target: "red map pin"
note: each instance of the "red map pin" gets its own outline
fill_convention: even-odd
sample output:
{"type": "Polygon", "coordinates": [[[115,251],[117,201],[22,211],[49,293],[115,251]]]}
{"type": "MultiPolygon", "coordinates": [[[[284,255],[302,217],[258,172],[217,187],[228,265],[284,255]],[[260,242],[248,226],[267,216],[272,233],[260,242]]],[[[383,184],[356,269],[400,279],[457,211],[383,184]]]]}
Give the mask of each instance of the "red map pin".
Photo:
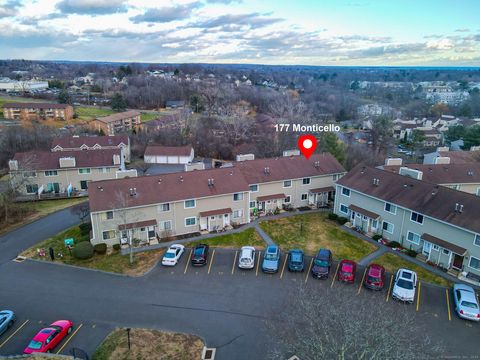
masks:
{"type": "Polygon", "coordinates": [[[315,137],[310,134],[306,134],[308,135],[303,135],[299,137],[298,142],[298,147],[301,152],[305,157],[307,159],[312,155],[315,150],[317,145],[317,141],[315,137]]]}

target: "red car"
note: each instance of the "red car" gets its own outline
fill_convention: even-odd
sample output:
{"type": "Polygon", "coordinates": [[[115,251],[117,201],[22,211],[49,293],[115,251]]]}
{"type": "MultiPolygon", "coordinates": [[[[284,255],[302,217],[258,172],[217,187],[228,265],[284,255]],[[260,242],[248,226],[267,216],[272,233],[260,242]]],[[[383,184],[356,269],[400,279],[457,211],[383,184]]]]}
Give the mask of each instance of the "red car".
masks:
{"type": "Polygon", "coordinates": [[[364,287],[374,290],[380,290],[383,288],[385,281],[385,269],[383,266],[376,264],[371,264],[367,267],[364,282],[364,287]]]}
{"type": "Polygon", "coordinates": [[[342,260],[340,263],[338,275],[337,279],[340,281],[348,283],[354,283],[355,279],[356,268],[356,264],[354,261],[348,260],[342,260]]]}
{"type": "Polygon", "coordinates": [[[25,354],[30,354],[36,352],[44,353],[51,352],[67,335],[71,333],[73,325],[71,321],[67,320],[58,320],[53,323],[48,327],[41,330],[36,334],[27,347],[24,351],[25,354]]]}

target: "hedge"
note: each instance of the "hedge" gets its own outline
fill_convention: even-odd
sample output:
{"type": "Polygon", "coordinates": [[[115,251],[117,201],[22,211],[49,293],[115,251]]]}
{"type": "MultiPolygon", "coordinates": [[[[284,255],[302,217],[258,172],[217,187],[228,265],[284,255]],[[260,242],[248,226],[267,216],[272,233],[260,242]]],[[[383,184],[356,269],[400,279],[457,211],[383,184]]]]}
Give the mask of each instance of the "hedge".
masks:
{"type": "Polygon", "coordinates": [[[94,253],[94,248],[90,242],[84,241],[75,245],[75,246],[72,251],[72,255],[77,259],[88,259],[92,257],[94,253]]]}
{"type": "Polygon", "coordinates": [[[335,221],[338,219],[338,215],[334,213],[329,213],[328,215],[328,219],[335,221]]]}
{"type": "Polygon", "coordinates": [[[119,251],[121,247],[120,244],[116,243],[118,244],[113,244],[113,250],[118,251],[119,251]]]}
{"type": "Polygon", "coordinates": [[[89,235],[90,231],[92,230],[92,226],[90,222],[86,223],[83,223],[79,225],[80,233],[82,235],[89,235]]]}
{"type": "Polygon", "coordinates": [[[94,246],[94,252],[100,255],[102,255],[106,253],[107,251],[107,244],[105,243],[100,243],[95,245],[94,246]]]}
{"type": "Polygon", "coordinates": [[[343,225],[349,221],[349,219],[345,217],[339,217],[338,216],[337,221],[340,225],[343,225]]]}

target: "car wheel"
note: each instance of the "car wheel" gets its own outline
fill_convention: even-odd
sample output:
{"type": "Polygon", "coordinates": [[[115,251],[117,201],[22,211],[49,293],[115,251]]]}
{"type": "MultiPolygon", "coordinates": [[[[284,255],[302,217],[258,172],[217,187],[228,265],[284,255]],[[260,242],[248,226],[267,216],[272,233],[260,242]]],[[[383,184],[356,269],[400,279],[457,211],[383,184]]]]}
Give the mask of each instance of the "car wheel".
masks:
{"type": "Polygon", "coordinates": [[[7,326],[7,328],[11,328],[12,327],[14,323],[13,320],[9,322],[7,326]]]}
{"type": "Polygon", "coordinates": [[[69,327],[67,331],[67,334],[70,334],[72,331],[72,327],[69,327]]]}
{"type": "Polygon", "coordinates": [[[45,352],[47,353],[51,353],[51,350],[50,349],[45,352]]]}

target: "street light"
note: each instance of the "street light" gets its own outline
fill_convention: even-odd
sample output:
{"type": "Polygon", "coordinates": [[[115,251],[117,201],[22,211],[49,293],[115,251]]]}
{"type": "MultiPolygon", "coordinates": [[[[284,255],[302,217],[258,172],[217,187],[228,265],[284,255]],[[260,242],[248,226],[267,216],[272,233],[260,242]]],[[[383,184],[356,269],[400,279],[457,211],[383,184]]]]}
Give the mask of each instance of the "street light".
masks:
{"type": "Polygon", "coordinates": [[[130,338],[130,334],[131,328],[126,328],[127,334],[128,344],[128,348],[130,351],[131,347],[130,338]]]}

